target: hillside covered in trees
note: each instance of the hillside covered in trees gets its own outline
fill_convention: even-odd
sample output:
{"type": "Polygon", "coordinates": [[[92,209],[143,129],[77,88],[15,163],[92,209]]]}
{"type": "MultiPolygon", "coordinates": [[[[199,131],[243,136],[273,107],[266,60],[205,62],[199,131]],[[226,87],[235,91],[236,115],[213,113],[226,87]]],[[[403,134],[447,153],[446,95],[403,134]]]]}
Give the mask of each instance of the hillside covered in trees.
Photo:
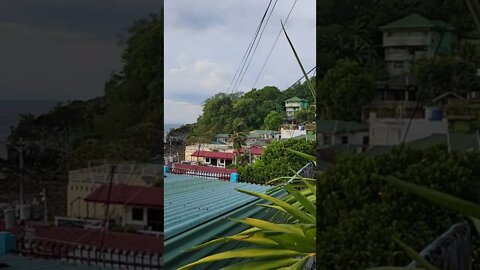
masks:
{"type": "MultiPolygon", "coordinates": [[[[203,112],[196,122],[193,126],[187,142],[209,142],[219,133],[230,133],[248,131],[258,129],[270,129],[277,130],[286,117],[284,105],[284,101],[295,96],[306,99],[313,105],[313,98],[307,85],[304,81],[303,83],[298,83],[282,91],[274,86],[269,86],[259,89],[253,89],[245,93],[219,93],[207,99],[203,105],[203,112]]],[[[306,116],[302,116],[302,111],[299,115],[307,120],[314,120],[306,116]]],[[[315,76],[311,80],[315,82],[315,76]]]]}
{"type": "MultiPolygon", "coordinates": [[[[17,127],[13,129],[8,139],[8,158],[4,163],[14,171],[18,170],[18,154],[14,147],[19,141],[28,142],[24,154],[26,172],[27,192],[38,191],[48,180],[47,188],[52,187],[63,189],[66,185],[68,170],[84,167],[92,160],[126,161],[124,160],[146,161],[162,153],[163,147],[163,10],[137,21],[126,30],[120,43],[124,49],[121,57],[123,65],[120,71],[113,73],[105,84],[105,95],[86,101],[73,101],[58,105],[49,112],[36,118],[30,115],[23,116],[17,127]]],[[[60,199],[65,196],[65,190],[59,190],[54,194],[60,199]]],[[[55,214],[62,213],[63,202],[55,214]]],[[[12,190],[18,190],[12,185],[12,190]]]]}
{"type": "Polygon", "coordinates": [[[355,93],[360,83],[372,84],[372,81],[387,81],[391,78],[385,68],[384,61],[384,49],[382,45],[382,34],[380,27],[394,21],[415,13],[433,21],[442,21],[454,27],[455,40],[453,52],[447,54],[437,53],[435,58],[419,60],[413,67],[412,72],[416,80],[416,85],[422,93],[421,99],[429,99],[441,93],[451,91],[462,94],[470,90],[479,88],[480,84],[475,72],[480,63],[480,51],[477,44],[464,41],[478,39],[474,22],[464,1],[429,0],[425,1],[416,0],[406,1],[395,0],[389,1],[368,0],[364,1],[336,1],[326,0],[317,2],[317,71],[319,104],[318,109],[324,113],[325,118],[344,120],[359,120],[352,117],[361,106],[366,104],[373,98],[374,86],[369,89],[364,89],[363,99],[359,100],[359,96],[355,93]],[[356,65],[360,67],[353,75],[357,78],[348,78],[342,75],[356,65]],[[353,108],[352,112],[344,112],[345,108],[353,108]],[[345,78],[341,80],[331,80],[340,77],[345,78]]]}

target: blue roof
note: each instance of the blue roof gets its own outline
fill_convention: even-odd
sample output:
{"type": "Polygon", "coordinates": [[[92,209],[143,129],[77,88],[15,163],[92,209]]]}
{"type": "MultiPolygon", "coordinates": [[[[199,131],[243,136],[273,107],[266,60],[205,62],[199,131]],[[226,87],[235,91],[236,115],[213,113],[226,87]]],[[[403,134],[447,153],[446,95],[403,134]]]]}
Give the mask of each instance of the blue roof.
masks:
{"type": "Polygon", "coordinates": [[[246,183],[237,183],[213,179],[202,178],[180,175],[168,174],[164,181],[164,226],[165,230],[164,235],[166,240],[170,238],[235,209],[251,202],[256,198],[239,192],[234,189],[239,188],[263,193],[272,187],[246,183]]]}
{"type": "Polygon", "coordinates": [[[103,268],[99,267],[85,265],[81,265],[54,260],[48,260],[36,258],[22,256],[13,254],[0,254],[0,262],[9,265],[6,269],[13,270],[17,269],[40,270],[74,270],[109,269],[104,267],[103,268]]]}

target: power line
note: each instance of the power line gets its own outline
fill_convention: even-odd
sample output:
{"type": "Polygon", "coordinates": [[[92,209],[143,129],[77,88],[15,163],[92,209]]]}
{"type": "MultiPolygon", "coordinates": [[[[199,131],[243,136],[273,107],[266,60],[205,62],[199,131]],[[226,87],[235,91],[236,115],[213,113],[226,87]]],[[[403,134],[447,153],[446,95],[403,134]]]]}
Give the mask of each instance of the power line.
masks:
{"type": "MultiPolygon", "coordinates": [[[[404,147],[408,133],[410,130],[411,125],[416,114],[418,109],[423,105],[423,101],[419,101],[422,97],[418,94],[420,94],[420,88],[417,94],[417,100],[412,114],[407,125],[400,147],[399,155],[400,155],[404,147]]],[[[443,40],[444,34],[448,26],[449,25],[446,21],[439,41],[434,51],[431,63],[431,67],[433,67],[436,57],[440,48],[440,46],[443,40]]]]}
{"type": "MultiPolygon", "coordinates": [[[[262,71],[265,66],[268,59],[275,46],[275,45],[279,38],[282,32],[282,29],[280,29],[279,34],[278,34],[273,46],[272,47],[262,67],[262,71]]],[[[284,26],[287,23],[288,19],[290,16],[292,12],[294,7],[298,0],[295,0],[295,1],[290,9],[290,10],[285,20],[284,26]]],[[[245,104],[246,103],[243,103],[241,108],[235,120],[239,118],[243,111],[245,104]]],[[[260,75],[260,73],[257,77],[257,81],[260,75]]],[[[254,88],[253,86],[252,89],[254,88]]]]}
{"type": "Polygon", "coordinates": [[[250,59],[238,84],[236,90],[234,87],[234,91],[237,91],[248,69],[257,49],[261,39],[263,35],[263,33],[267,25],[278,1],[279,0],[276,0],[271,10],[267,19],[261,32],[254,50],[250,59]]]}
{"type": "MultiPolygon", "coordinates": [[[[303,76],[299,78],[296,82],[289,86],[286,90],[289,89],[298,83],[303,79],[306,77],[303,76]]],[[[312,71],[316,71],[316,66],[315,66],[305,74],[307,74],[307,75],[311,73],[312,71]]],[[[315,72],[314,73],[315,75],[315,72]]]]}
{"type": "MultiPolygon", "coordinates": [[[[258,81],[270,57],[271,53],[272,53],[279,38],[282,32],[282,30],[281,28],[269,52],[266,58],[258,75],[257,76],[252,88],[253,89],[258,81]]],[[[285,20],[284,25],[286,25],[295,5],[296,4],[298,0],[295,0],[285,20]]]]}
{"type": "Polygon", "coordinates": [[[238,79],[235,81],[235,85],[236,85],[244,67],[246,62],[246,58],[247,60],[249,56],[254,44],[262,25],[266,15],[267,14],[271,4],[272,0],[270,0],[270,1],[258,26],[254,34],[254,36],[247,49],[241,61],[236,73],[235,73],[231,83],[227,91],[227,93],[231,90],[230,87],[236,77],[238,79]],[[238,70],[240,70],[240,73],[238,73],[238,70]]]}

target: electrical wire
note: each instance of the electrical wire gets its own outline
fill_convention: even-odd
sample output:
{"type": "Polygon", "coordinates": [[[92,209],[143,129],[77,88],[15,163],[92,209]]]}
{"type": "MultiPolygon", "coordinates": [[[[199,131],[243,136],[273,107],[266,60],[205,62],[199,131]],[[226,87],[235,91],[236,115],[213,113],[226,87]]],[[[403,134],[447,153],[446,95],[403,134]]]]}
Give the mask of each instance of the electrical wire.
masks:
{"type": "MultiPolygon", "coordinates": [[[[235,79],[235,77],[237,78],[235,82],[233,90],[234,88],[235,90],[235,85],[236,85],[245,66],[245,64],[249,56],[257,38],[260,31],[262,25],[270,7],[272,0],[270,0],[266,10],[265,11],[256,30],[253,38],[249,45],[239,66],[240,70],[239,74],[236,72],[233,79],[232,78],[232,83],[235,79]]],[[[227,93],[231,90],[229,86],[227,93]]],[[[238,72],[238,67],[237,70],[238,72]]]]}
{"type": "MultiPolygon", "coordinates": [[[[269,52],[264,62],[260,71],[255,80],[254,84],[252,85],[252,89],[254,88],[264,69],[273,51],[282,32],[282,30],[281,28],[269,52]]],[[[295,0],[295,1],[290,9],[290,10],[284,22],[284,25],[286,25],[291,14],[298,0],[295,0]]]]}
{"type": "Polygon", "coordinates": [[[235,87],[234,90],[236,92],[240,86],[241,83],[248,69],[257,49],[263,35],[265,29],[268,24],[268,23],[273,12],[278,1],[279,0],[276,0],[269,14],[261,32],[255,47],[248,63],[240,80],[235,90],[235,87]]]}

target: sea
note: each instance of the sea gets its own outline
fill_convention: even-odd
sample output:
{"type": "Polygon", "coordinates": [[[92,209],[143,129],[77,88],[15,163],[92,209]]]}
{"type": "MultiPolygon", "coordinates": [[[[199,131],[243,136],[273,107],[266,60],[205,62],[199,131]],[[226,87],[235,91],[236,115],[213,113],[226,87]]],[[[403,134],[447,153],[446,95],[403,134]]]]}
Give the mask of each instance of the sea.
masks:
{"type": "Polygon", "coordinates": [[[0,100],[0,158],[6,158],[6,154],[7,155],[4,143],[9,135],[11,127],[16,127],[20,118],[20,114],[32,114],[36,116],[49,112],[59,101],[46,101],[24,100],[0,100]]]}

